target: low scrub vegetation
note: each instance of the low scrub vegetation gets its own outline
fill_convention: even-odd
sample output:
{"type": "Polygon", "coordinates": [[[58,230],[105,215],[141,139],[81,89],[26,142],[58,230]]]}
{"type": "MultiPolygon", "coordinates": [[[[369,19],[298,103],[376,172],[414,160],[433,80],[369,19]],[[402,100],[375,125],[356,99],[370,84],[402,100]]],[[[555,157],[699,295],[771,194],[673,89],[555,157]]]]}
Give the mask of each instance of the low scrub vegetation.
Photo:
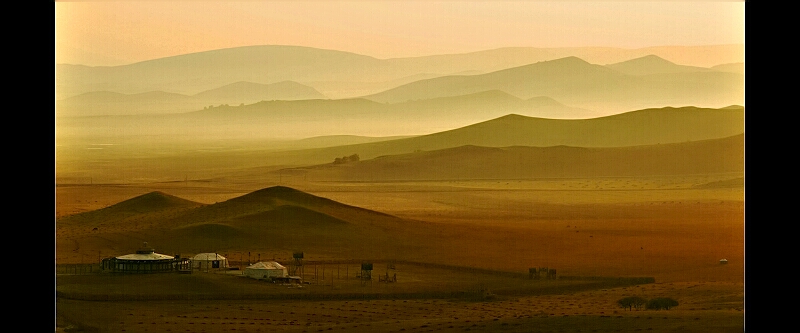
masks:
{"type": "Polygon", "coordinates": [[[641,297],[635,296],[622,298],[616,302],[622,308],[630,310],[635,309],[639,309],[643,307],[649,310],[662,310],[660,309],[668,310],[673,307],[678,305],[677,301],[671,298],[656,298],[648,300],[641,297]]]}

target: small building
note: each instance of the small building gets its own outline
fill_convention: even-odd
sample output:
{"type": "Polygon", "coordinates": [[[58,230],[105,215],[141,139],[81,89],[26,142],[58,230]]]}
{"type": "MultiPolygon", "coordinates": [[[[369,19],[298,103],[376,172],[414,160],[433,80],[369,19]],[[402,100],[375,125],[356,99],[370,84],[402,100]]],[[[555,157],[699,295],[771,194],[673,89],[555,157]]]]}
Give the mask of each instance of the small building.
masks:
{"type": "Polygon", "coordinates": [[[101,268],[112,272],[129,273],[145,273],[168,272],[183,270],[188,269],[190,260],[187,258],[180,258],[180,256],[172,256],[155,253],[153,249],[148,247],[145,241],[143,248],[138,250],[133,254],[129,254],[116,257],[106,258],[101,261],[101,268]]]}
{"type": "Polygon", "coordinates": [[[718,262],[721,264],[727,264],[728,262],[728,260],[726,259],[722,259],[718,262]]]}
{"type": "Polygon", "coordinates": [[[245,268],[244,273],[248,277],[256,279],[270,279],[274,277],[278,277],[280,278],[288,276],[287,268],[282,265],[278,263],[273,261],[267,262],[259,262],[255,264],[249,266],[245,268]]]}
{"type": "Polygon", "coordinates": [[[225,269],[229,267],[227,258],[219,254],[215,253],[201,253],[194,256],[191,260],[193,269],[197,270],[206,271],[216,269],[225,269]]]}

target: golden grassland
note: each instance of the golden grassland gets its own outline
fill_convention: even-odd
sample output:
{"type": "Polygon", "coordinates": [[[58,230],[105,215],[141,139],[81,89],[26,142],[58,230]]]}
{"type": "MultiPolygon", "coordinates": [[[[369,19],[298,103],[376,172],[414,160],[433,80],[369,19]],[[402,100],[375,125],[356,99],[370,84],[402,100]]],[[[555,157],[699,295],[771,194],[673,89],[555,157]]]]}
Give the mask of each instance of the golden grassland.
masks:
{"type": "MultiPolygon", "coordinates": [[[[324,283],[307,285],[300,291],[231,275],[201,273],[161,276],[57,275],[57,291],[73,295],[122,295],[115,301],[90,301],[57,297],[57,323],[72,330],[111,332],[178,331],[204,332],[280,330],[290,332],[343,331],[347,332],[472,331],[486,332],[685,331],[727,332],[743,330],[744,222],[744,188],[735,182],[742,174],[618,178],[361,182],[314,182],[286,175],[245,173],[218,181],[139,184],[56,186],[56,214],[61,216],[98,209],[156,190],[205,205],[223,202],[271,185],[284,185],[345,204],[390,214],[404,221],[380,232],[373,230],[349,234],[357,244],[326,243],[309,231],[306,246],[268,241],[269,237],[240,238],[213,249],[233,260],[274,258],[282,262],[289,262],[292,250],[305,250],[307,260],[403,260],[489,269],[524,275],[529,267],[556,267],[560,276],[654,277],[657,283],[634,286],[599,285],[583,291],[560,284],[552,291],[528,280],[437,269],[398,270],[398,283],[362,285],[352,278],[357,266],[346,267],[350,280],[333,277],[333,264],[327,265],[324,283]],[[681,304],[668,311],[625,311],[614,304],[617,299],[633,295],[676,298],[681,304]],[[472,292],[483,285],[497,294],[495,299],[448,298],[442,292],[472,292]],[[346,299],[292,300],[296,292],[315,295],[338,294],[346,299]],[[125,300],[146,294],[138,285],[166,300],[125,300]],[[393,299],[352,297],[384,293],[393,299]],[[203,288],[214,290],[210,294],[235,296],[201,296],[203,288]],[[181,298],[193,290],[200,296],[181,298]],[[722,257],[730,261],[726,266],[717,263],[722,257]]],[[[95,263],[98,257],[129,253],[148,238],[157,251],[177,249],[147,230],[122,223],[94,231],[82,225],[60,226],[56,238],[58,264],[95,263]]],[[[182,247],[199,253],[209,241],[199,240],[182,247]]],[[[306,280],[316,282],[306,266],[306,280]]],[[[352,222],[347,228],[366,226],[352,222]]],[[[225,223],[239,227],[246,224],[225,223]]]]}

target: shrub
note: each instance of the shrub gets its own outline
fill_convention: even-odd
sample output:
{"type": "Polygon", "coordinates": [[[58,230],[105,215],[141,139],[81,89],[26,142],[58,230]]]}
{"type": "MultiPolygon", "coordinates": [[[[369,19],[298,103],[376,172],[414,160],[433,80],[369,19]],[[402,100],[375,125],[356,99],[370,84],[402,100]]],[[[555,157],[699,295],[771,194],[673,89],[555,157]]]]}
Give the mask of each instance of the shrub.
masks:
{"type": "Polygon", "coordinates": [[[617,301],[617,303],[620,307],[625,308],[629,310],[631,310],[634,308],[638,309],[647,302],[646,301],[646,300],[640,297],[634,296],[630,297],[626,297],[621,299],[617,301]]]}
{"type": "Polygon", "coordinates": [[[662,310],[660,309],[668,310],[672,307],[677,306],[678,302],[671,298],[655,298],[647,302],[646,309],[662,310]]]}

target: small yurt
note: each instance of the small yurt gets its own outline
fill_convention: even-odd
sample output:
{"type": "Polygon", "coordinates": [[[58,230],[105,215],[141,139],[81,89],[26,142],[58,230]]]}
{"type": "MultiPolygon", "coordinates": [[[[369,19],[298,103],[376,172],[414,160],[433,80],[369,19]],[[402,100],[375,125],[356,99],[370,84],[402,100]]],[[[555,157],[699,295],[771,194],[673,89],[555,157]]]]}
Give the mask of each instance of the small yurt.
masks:
{"type": "Polygon", "coordinates": [[[192,259],[192,269],[206,271],[204,270],[223,269],[228,268],[228,260],[223,256],[219,254],[215,253],[202,253],[195,255],[192,259]]]}
{"type": "Polygon", "coordinates": [[[273,261],[267,262],[259,262],[255,264],[249,266],[245,268],[244,273],[247,276],[256,279],[269,279],[273,277],[286,277],[288,274],[287,268],[282,265],[278,263],[273,261]]]}

